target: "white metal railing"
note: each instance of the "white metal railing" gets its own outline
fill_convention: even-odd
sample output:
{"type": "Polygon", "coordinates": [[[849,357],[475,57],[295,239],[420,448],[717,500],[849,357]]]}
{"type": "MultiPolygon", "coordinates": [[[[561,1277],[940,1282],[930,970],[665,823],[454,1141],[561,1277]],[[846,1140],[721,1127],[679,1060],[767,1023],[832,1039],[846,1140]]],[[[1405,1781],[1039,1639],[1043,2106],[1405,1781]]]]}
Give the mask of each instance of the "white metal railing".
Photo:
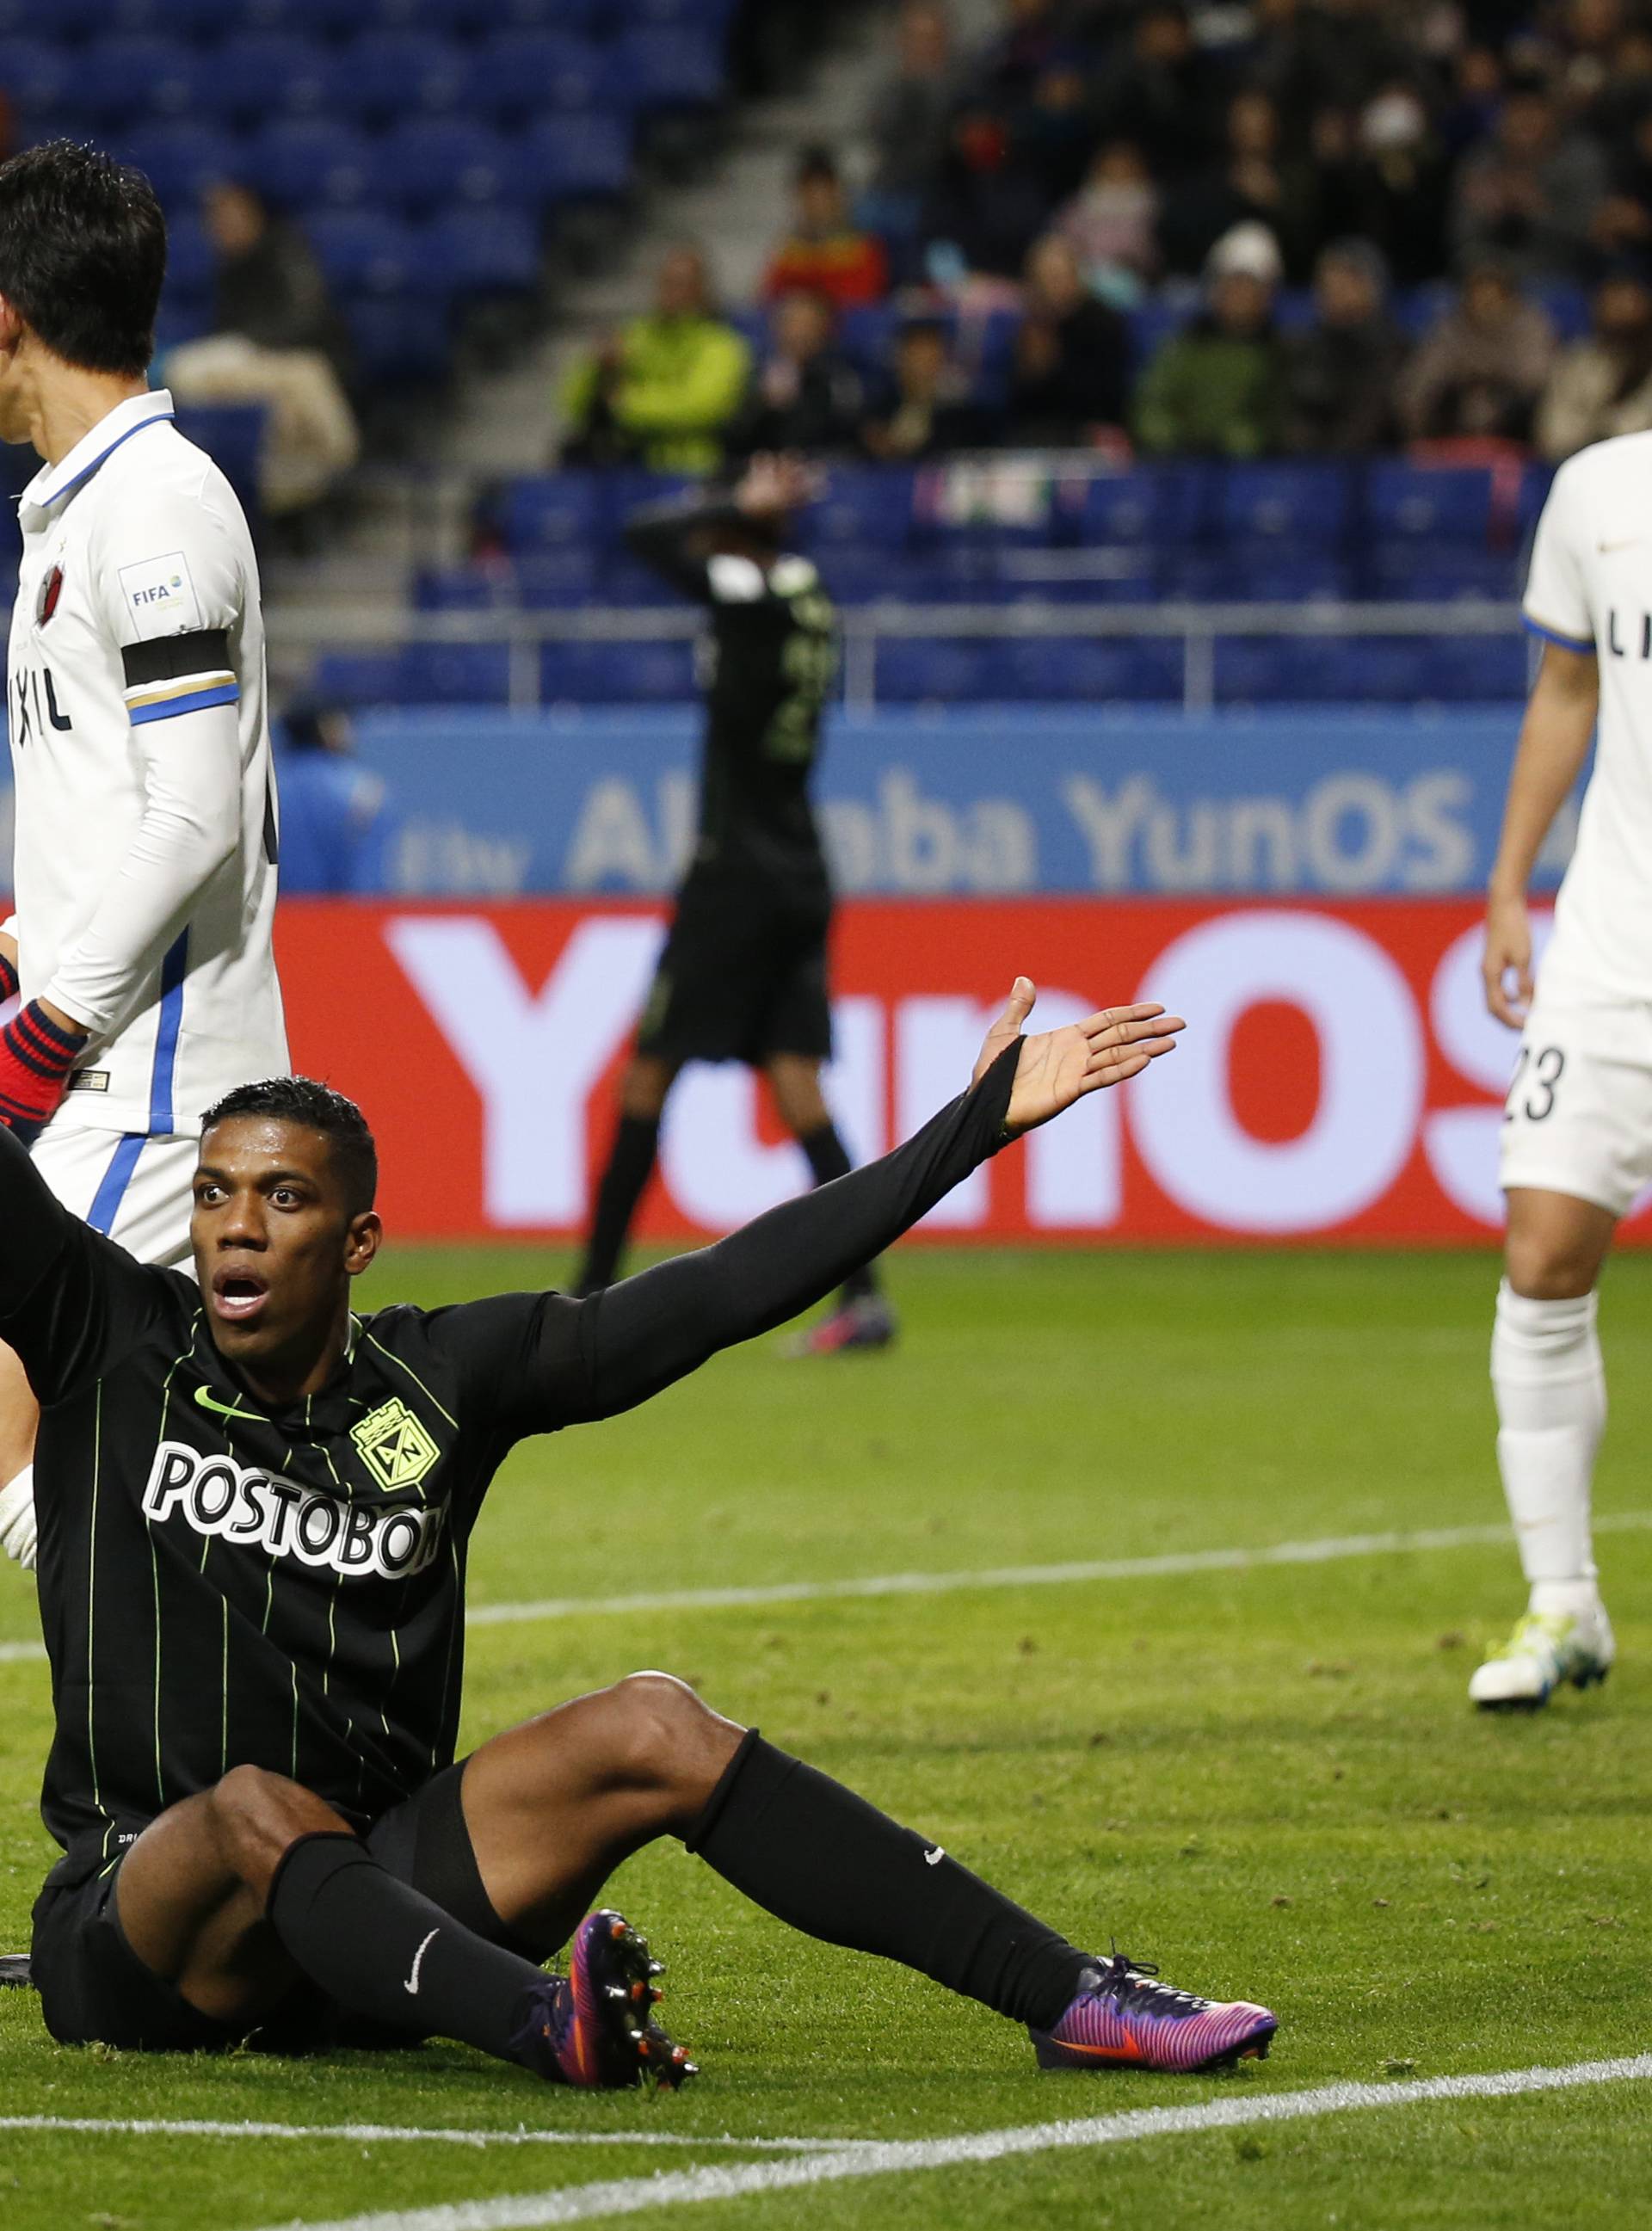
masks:
{"type": "MultiPolygon", "coordinates": [[[[1394,636],[1445,637],[1519,635],[1519,609],[1512,604],[1472,599],[1435,604],[1325,601],[1214,604],[1085,605],[1039,600],[1035,595],[1016,603],[922,605],[894,600],[839,607],[844,649],[842,701],[858,712],[876,706],[878,646],[884,639],[1181,638],[1182,645],[1182,709],[1196,715],[1214,708],[1215,644],[1221,637],[1394,636]]],[[[278,624],[287,651],[396,647],[416,643],[509,645],[509,702],[514,709],[533,708],[541,702],[540,649],[556,642],[641,643],[692,639],[703,630],[703,617],[691,607],[580,607],[565,610],[528,610],[513,606],[434,611],[345,602],[335,605],[285,605],[278,624]]]]}

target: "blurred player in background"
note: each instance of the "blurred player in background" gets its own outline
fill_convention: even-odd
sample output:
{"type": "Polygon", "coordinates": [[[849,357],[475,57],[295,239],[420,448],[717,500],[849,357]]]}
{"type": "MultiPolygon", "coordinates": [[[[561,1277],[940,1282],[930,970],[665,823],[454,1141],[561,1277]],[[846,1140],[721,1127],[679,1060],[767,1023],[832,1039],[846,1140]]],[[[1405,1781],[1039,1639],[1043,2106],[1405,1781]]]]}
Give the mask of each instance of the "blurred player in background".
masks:
{"type": "Polygon", "coordinates": [[[1492,1355],[1500,1467],[1530,1594],[1526,1616],[1473,1677],[1469,1694],[1481,1706],[1540,1706],[1563,1682],[1584,1687],[1604,1679],[1616,1653],[1591,1555],[1590,1477],[1607,1412],[1594,1289],[1618,1221],[1652,1177],[1652,434],[1634,434],[1590,448],[1560,468],[1539,527],[1526,597],[1526,624],[1546,642],[1520,738],[1490,891],[1484,972],[1490,1011],[1523,1035],[1506,1109],[1501,1175],[1509,1206],[1505,1271],[1498,1298],[1492,1355]],[[1574,853],[1557,902],[1555,932],[1534,986],[1526,885],[1547,830],[1582,770],[1599,715],[1599,740],[1574,853]]]}
{"type": "MultiPolygon", "coordinates": [[[[710,611],[706,727],[698,833],[692,859],[621,1086],[619,1125],[598,1192],[578,1290],[589,1295],[616,1277],[632,1218],[654,1167],[662,1112],[674,1079],[686,1062],[742,1060],[767,1075],[781,1118],[802,1148],[818,1186],[844,1175],[852,1166],[820,1091],[820,1068],[832,1053],[826,947],[832,905],[827,869],[808,793],[824,707],[837,669],[837,613],[812,562],[785,549],[791,516],[813,493],[810,472],[792,457],[756,456],[729,497],[643,511],[630,522],[626,538],[637,555],[710,611]]],[[[796,1342],[794,1353],[887,1346],[895,1323],[870,1265],[852,1271],[832,1312],[796,1342]]]]}
{"type": "MultiPolygon", "coordinates": [[[[45,462],[20,499],[23,549],[10,646],[9,725],[16,789],[15,913],[0,934],[0,998],[20,1001],[0,1035],[0,1121],[24,1141],[58,1200],[148,1264],[185,1264],[199,1109],[245,1078],[286,1069],[287,1045],[270,945],[276,840],[256,560],[239,503],[214,463],[173,430],[171,398],[146,384],[166,254],[164,217],[146,178],[89,149],[60,141],[33,148],[0,166],[0,439],[32,444],[45,462]]],[[[38,1411],[16,1357],[0,1348],[0,1539],[10,1555],[33,1565],[32,1455],[38,1411]]]]}

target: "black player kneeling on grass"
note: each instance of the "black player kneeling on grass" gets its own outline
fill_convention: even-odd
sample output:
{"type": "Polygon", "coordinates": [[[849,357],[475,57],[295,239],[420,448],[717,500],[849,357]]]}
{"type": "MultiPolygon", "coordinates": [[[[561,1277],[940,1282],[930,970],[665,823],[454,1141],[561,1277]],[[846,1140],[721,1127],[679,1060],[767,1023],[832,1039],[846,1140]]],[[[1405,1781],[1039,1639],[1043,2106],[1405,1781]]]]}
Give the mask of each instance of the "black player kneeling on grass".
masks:
{"type": "Polygon", "coordinates": [[[674,1834],[762,1907],[815,1937],[897,1959],[1030,2027],[1045,2065],[1197,2068],[1267,2048],[1273,2016],[1173,1991],[1123,1957],[1092,1958],[867,1802],[716,1712],[667,1673],[638,1672],[510,1730],[452,1764],[460,1698],[465,1545],[492,1474],[516,1439],[626,1410],[733,1343],[782,1323],[894,1239],[1005,1141],[1170,1051],[1180,1021],[1141,1005],[1022,1039],[1033,987],[1023,978],[985,1043],[971,1088],[898,1150],[724,1238],[582,1302],[553,1292],[353,1315],[349,1284],[378,1252],[373,1141],[353,1103],[303,1078],[239,1088],[205,1116],[191,1229],[198,1287],[179,1272],[143,1266],[61,1208],[16,1143],[0,1138],[0,1334],[20,1355],[41,1402],[39,1589],[57,1716],[42,1812],[65,1851],[35,1907],[32,1963],[48,2027],[59,2040],[160,2050],[224,2046],[256,2031],[275,2048],[440,2034],[579,2086],[682,2081],[690,2065],[656,2025],[647,1946],[617,1914],[587,1911],[614,1866],[652,1838],[674,1834]],[[535,1964],[573,1939],[565,1978],[535,1964]]]}

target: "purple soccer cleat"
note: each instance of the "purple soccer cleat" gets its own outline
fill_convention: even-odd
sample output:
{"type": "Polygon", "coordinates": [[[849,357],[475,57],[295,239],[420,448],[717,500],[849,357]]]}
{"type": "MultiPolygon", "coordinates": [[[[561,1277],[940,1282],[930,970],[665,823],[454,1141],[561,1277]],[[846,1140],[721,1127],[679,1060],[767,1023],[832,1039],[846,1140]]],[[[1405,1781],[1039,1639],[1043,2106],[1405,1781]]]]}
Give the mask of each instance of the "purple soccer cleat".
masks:
{"type": "Polygon", "coordinates": [[[616,1911],[603,1909],[588,1916],[577,1929],[571,1946],[568,1977],[550,1976],[525,1995],[523,2024],[513,2042],[510,2058],[550,2080],[581,2088],[625,2088],[651,2080],[657,2087],[676,2089],[698,2072],[683,2047],[674,2044],[653,2018],[652,2008],[663,1995],[652,1979],[662,1972],[662,1963],[650,1958],[646,1941],[616,1911]]]}
{"type": "Polygon", "coordinates": [[[1115,2066],[1163,2073],[1195,2073],[1232,2066],[1243,2057],[1266,2058],[1278,2024],[1274,2013],[1250,2002],[1215,2002],[1158,1982],[1156,1968],[1114,1953],[1085,1974],[1082,1987],[1053,2031],[1029,2030],[1041,2069],[1092,2069],[1115,2066]]]}

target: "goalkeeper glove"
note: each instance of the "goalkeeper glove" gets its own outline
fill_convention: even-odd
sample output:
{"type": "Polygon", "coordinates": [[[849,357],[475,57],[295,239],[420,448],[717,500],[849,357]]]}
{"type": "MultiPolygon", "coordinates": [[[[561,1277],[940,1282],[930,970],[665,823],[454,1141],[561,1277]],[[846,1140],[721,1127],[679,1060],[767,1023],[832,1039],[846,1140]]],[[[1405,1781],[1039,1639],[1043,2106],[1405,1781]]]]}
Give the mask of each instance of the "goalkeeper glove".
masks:
{"type": "Polygon", "coordinates": [[[27,1570],[34,1570],[36,1562],[37,1531],[33,1495],[33,1466],[27,1466],[0,1492],[0,1550],[27,1570]]]}
{"type": "Polygon", "coordinates": [[[87,1034],[52,1020],[38,1001],[32,1001],[19,1012],[0,1034],[0,1120],[26,1145],[32,1144],[64,1098],[73,1065],[86,1045],[87,1034]]]}

